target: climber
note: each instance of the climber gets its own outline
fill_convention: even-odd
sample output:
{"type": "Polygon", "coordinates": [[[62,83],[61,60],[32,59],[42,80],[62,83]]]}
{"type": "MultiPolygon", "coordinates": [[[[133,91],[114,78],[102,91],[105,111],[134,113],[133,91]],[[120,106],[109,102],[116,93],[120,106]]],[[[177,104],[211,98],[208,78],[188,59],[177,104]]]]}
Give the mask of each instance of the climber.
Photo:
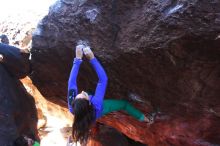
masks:
{"type": "Polygon", "coordinates": [[[40,144],[36,141],[35,141],[32,139],[26,136],[20,136],[14,141],[14,145],[12,146],[40,146],[40,144]]]}
{"type": "Polygon", "coordinates": [[[73,65],[70,75],[68,83],[68,107],[70,111],[74,116],[74,121],[72,127],[72,136],[75,142],[78,141],[81,143],[85,142],[87,140],[90,128],[94,121],[102,116],[114,111],[123,110],[127,112],[127,113],[140,121],[151,123],[154,119],[150,116],[146,116],[126,101],[122,100],[107,99],[103,101],[106,89],[107,83],[107,76],[103,68],[99,62],[94,55],[89,46],[81,45],[76,45],[76,57],[74,58],[73,65]],[[76,81],[79,69],[82,62],[83,53],[90,62],[96,72],[99,79],[94,95],[88,95],[88,93],[84,91],[78,94],[78,91],[76,81]]]}

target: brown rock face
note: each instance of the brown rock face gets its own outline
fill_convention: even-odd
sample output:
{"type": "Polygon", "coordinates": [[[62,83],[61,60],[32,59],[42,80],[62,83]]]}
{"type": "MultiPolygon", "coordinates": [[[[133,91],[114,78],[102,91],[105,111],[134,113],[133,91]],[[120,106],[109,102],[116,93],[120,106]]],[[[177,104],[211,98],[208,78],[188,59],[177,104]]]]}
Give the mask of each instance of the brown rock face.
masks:
{"type": "MultiPolygon", "coordinates": [[[[200,0],[167,0],[163,1],[159,0],[149,1],[140,0],[130,1],[123,0],[119,1],[71,1],[61,0],[51,7],[48,15],[39,24],[33,36],[32,60],[33,70],[32,78],[34,83],[47,98],[61,97],[66,100],[67,81],[71,67],[74,54],[73,48],[79,40],[85,40],[89,41],[95,53],[102,63],[106,70],[109,78],[109,83],[107,91],[106,98],[115,98],[134,99],[141,102],[136,105],[144,105],[143,112],[148,112],[149,107],[154,109],[158,109],[162,112],[154,124],[150,125],[138,122],[127,116],[122,116],[116,112],[113,117],[109,116],[103,118],[103,122],[116,128],[133,139],[152,146],[168,146],[172,145],[179,146],[185,145],[192,146],[199,146],[220,145],[220,129],[219,125],[220,121],[220,101],[219,97],[220,91],[220,9],[220,2],[216,0],[212,1],[200,0]]],[[[81,67],[78,80],[79,90],[94,89],[96,84],[96,76],[88,63],[84,63],[81,67]]]]}

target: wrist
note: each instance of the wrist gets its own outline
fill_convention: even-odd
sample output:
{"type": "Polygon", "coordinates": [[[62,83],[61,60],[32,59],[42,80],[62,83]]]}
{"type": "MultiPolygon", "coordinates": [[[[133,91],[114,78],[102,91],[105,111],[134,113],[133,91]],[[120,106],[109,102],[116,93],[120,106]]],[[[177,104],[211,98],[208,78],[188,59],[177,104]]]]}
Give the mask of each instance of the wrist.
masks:
{"type": "Polygon", "coordinates": [[[77,59],[82,60],[82,57],[76,56],[75,58],[77,59]]]}
{"type": "Polygon", "coordinates": [[[76,63],[80,63],[80,64],[84,61],[82,59],[74,58],[73,62],[76,63]]]}
{"type": "Polygon", "coordinates": [[[94,54],[93,53],[92,51],[91,53],[87,54],[86,55],[87,59],[91,60],[95,58],[94,54]]]}

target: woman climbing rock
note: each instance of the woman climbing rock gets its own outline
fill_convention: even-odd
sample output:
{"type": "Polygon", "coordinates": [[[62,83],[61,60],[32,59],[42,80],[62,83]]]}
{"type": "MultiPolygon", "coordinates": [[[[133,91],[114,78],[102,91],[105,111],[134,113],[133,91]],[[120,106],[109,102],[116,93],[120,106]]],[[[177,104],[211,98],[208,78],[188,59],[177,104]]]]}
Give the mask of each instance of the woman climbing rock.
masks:
{"type": "Polygon", "coordinates": [[[74,141],[78,141],[82,143],[86,141],[88,137],[89,131],[93,123],[99,118],[111,112],[116,111],[123,110],[127,112],[127,113],[135,118],[140,121],[147,122],[152,122],[153,119],[149,116],[149,117],[146,116],[126,101],[122,100],[108,99],[104,100],[105,93],[108,79],[105,71],[102,66],[96,58],[91,50],[89,46],[81,45],[76,45],[76,57],[74,58],[73,65],[70,75],[68,83],[68,107],[70,111],[74,116],[74,119],[72,127],[72,136],[74,141]],[[95,70],[99,79],[97,85],[94,95],[90,95],[84,91],[78,93],[77,85],[76,81],[79,69],[82,62],[83,52],[95,70]]]}

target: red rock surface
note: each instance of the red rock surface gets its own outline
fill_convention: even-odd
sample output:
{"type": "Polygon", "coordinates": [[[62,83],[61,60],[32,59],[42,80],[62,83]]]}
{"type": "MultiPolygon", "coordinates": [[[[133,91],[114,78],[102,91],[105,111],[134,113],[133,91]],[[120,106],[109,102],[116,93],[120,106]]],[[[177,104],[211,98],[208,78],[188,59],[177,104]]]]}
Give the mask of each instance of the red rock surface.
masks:
{"type": "Polygon", "coordinates": [[[113,127],[125,134],[132,139],[147,144],[151,146],[171,146],[169,145],[181,146],[185,145],[190,146],[210,145],[212,143],[208,143],[208,141],[213,141],[218,144],[218,137],[215,132],[219,131],[219,124],[218,118],[214,117],[201,116],[189,115],[185,115],[183,117],[176,115],[161,115],[157,117],[155,123],[150,125],[143,123],[141,123],[121,113],[114,113],[100,119],[99,122],[100,122],[113,127]],[[208,133],[214,129],[216,129],[212,136],[208,133]],[[209,136],[205,139],[201,138],[205,136],[209,136]]]}
{"type": "MultiPolygon", "coordinates": [[[[64,0],[58,2],[50,8],[49,14],[39,23],[36,31],[33,35],[32,62],[34,72],[32,76],[34,83],[47,98],[61,97],[66,98],[67,82],[73,59],[74,53],[73,49],[78,40],[88,40],[97,56],[100,60],[105,68],[109,77],[109,83],[107,91],[106,98],[132,99],[136,96],[136,100],[142,101],[138,105],[144,104],[143,112],[149,112],[149,106],[151,110],[159,109],[163,115],[158,121],[149,126],[117,113],[113,114],[113,118],[109,117],[104,117],[101,121],[117,129],[133,139],[152,146],[167,146],[173,145],[180,146],[184,145],[197,146],[220,145],[220,131],[219,127],[220,119],[220,102],[219,97],[220,89],[219,85],[220,81],[220,41],[219,37],[220,31],[220,2],[218,1],[195,0],[139,1],[82,1],[77,3],[64,0]],[[87,17],[90,12],[98,14],[94,19],[87,17]]],[[[96,76],[87,63],[82,65],[78,78],[79,90],[95,89],[96,76]]]]}

